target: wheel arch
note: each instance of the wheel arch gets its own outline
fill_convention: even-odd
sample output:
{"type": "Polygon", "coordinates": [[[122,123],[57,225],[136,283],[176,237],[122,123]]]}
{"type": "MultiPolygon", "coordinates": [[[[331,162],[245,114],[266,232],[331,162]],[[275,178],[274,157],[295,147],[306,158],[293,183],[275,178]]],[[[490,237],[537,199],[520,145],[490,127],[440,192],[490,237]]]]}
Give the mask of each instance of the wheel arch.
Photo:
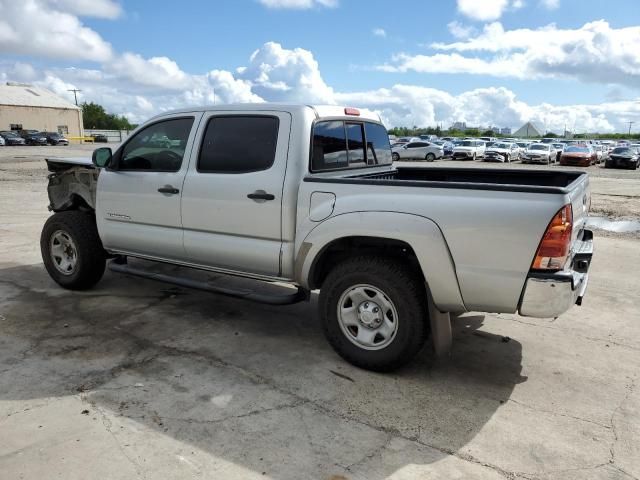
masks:
{"type": "Polygon", "coordinates": [[[416,215],[396,212],[379,211],[345,213],[332,217],[316,226],[300,244],[297,250],[295,271],[296,281],[306,288],[312,289],[321,288],[322,282],[333,264],[351,255],[360,255],[364,252],[372,254],[396,256],[418,270],[427,284],[436,305],[441,311],[464,311],[465,309],[455,269],[455,265],[444,237],[437,224],[430,219],[416,215]]]}

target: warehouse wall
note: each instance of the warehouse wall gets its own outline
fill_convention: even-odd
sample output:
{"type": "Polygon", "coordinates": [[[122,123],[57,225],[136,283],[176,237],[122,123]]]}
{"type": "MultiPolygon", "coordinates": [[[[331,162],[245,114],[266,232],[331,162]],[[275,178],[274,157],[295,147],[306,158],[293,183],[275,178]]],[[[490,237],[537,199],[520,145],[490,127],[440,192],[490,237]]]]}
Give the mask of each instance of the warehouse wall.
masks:
{"type": "Polygon", "coordinates": [[[11,124],[22,124],[22,129],[34,129],[42,131],[58,131],[58,127],[62,126],[66,126],[68,130],[67,134],[72,137],[82,135],[82,115],[80,110],[55,108],[0,105],[0,130],[10,130],[11,124]]]}

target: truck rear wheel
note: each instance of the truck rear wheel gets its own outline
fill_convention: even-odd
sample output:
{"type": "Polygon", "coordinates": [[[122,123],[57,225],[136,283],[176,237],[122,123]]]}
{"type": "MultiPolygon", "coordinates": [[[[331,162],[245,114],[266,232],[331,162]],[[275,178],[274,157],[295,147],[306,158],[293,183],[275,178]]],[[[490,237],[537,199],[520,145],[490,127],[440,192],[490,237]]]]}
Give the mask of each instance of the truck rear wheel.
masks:
{"type": "Polygon", "coordinates": [[[106,255],[99,237],[94,215],[80,211],[66,211],[56,213],[47,220],[42,231],[40,244],[42,257],[46,270],[54,281],[65,288],[73,290],[80,290],[92,288],[103,277],[106,261],[106,255]]]}
{"type": "Polygon", "coordinates": [[[337,266],[327,275],[320,292],[319,305],[320,315],[326,337],[337,353],[350,363],[362,368],[375,371],[392,371],[411,361],[423,347],[428,331],[426,296],[422,278],[412,272],[410,268],[397,260],[373,257],[355,257],[337,266]]]}

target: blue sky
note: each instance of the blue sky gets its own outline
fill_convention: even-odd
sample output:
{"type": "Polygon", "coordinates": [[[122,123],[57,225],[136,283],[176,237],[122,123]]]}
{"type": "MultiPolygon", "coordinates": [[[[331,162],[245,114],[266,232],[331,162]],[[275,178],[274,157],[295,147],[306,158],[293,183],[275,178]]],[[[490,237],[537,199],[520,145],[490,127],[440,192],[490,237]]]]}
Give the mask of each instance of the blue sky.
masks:
{"type": "Polygon", "coordinates": [[[67,87],[83,89],[83,100],[101,102],[118,113],[126,113],[138,121],[158,111],[197,102],[284,100],[323,103],[357,102],[379,111],[389,124],[433,124],[464,120],[470,123],[514,126],[530,119],[557,129],[567,121],[585,129],[618,130],[626,120],[640,118],[640,21],[637,0],[604,1],[588,0],[453,0],[442,1],[288,0],[185,1],[169,8],[149,0],[126,1],[104,0],[0,0],[3,21],[13,30],[16,38],[0,35],[0,79],[34,82],[63,94],[67,87]],[[33,17],[38,10],[54,12],[57,20],[33,17]],[[23,16],[30,21],[16,22],[13,14],[23,16]]]}

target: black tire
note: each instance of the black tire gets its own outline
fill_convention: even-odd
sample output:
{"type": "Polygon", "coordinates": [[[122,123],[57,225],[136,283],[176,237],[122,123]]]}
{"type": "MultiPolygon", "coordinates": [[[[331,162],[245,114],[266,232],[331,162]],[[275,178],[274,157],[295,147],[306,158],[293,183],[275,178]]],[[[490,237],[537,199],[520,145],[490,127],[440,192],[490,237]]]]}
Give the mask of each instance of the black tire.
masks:
{"type": "Polygon", "coordinates": [[[473,153],[472,160],[472,161],[476,161],[476,153],[473,153]]]}
{"type": "Polygon", "coordinates": [[[43,228],[40,242],[42,258],[46,269],[52,279],[62,287],[73,290],[84,290],[93,287],[102,277],[104,273],[107,255],[103,248],[97,229],[94,214],[75,210],[55,213],[47,220],[43,228]],[[75,266],[66,274],[61,272],[55,264],[51,252],[53,235],[58,232],[62,232],[72,239],[75,249],[75,266]]]}
{"type": "Polygon", "coordinates": [[[392,160],[395,161],[399,161],[400,157],[398,156],[400,155],[394,152],[393,154],[392,152],[392,160]]]}
{"type": "Polygon", "coordinates": [[[435,159],[435,155],[432,153],[428,153],[425,158],[425,160],[429,162],[433,162],[435,159]]]}
{"type": "Polygon", "coordinates": [[[363,256],[349,259],[333,268],[324,281],[319,295],[319,312],[325,334],[330,344],[341,357],[354,365],[367,370],[386,372],[397,369],[411,361],[423,347],[429,329],[424,280],[401,261],[383,257],[373,257],[363,256]],[[398,315],[395,336],[387,346],[377,350],[368,350],[357,345],[348,338],[341,328],[337,310],[342,295],[351,288],[363,284],[370,285],[380,290],[393,303],[398,315]]]}

